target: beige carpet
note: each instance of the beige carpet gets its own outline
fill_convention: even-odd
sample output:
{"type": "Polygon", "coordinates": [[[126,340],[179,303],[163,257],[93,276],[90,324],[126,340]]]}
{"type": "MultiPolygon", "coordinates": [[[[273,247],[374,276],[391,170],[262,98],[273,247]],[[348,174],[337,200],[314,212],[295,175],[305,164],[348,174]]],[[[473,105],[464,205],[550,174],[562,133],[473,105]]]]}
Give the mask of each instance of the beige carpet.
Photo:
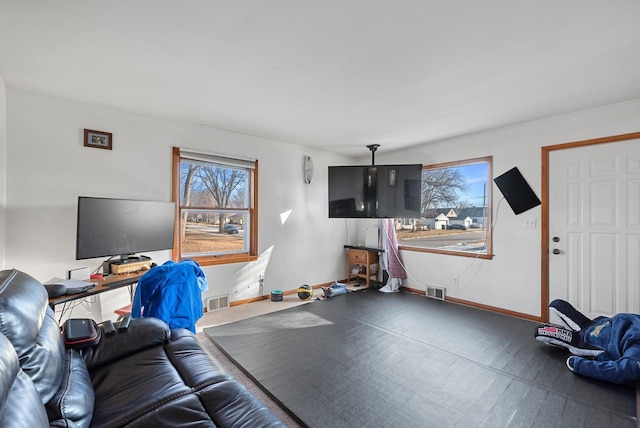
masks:
{"type": "MultiPolygon", "coordinates": [[[[282,302],[273,302],[268,299],[218,310],[206,313],[198,322],[196,325],[197,332],[201,332],[205,328],[225,324],[252,317],[285,309],[302,304],[312,303],[315,300],[304,301],[300,300],[296,294],[284,295],[282,302]]],[[[323,295],[321,290],[314,290],[314,297],[323,295]]]]}
{"type": "MultiPolygon", "coordinates": [[[[199,321],[196,326],[198,340],[215,361],[248,389],[259,399],[288,427],[297,428],[302,426],[274,401],[266,393],[219,350],[202,330],[205,328],[229,323],[289,308],[303,304],[313,304],[320,303],[316,300],[302,301],[295,294],[283,296],[283,302],[274,302],[267,300],[236,306],[206,313],[199,321]]],[[[315,293],[321,295],[321,291],[314,290],[315,293]]]]}
{"type": "MultiPolygon", "coordinates": [[[[273,302],[269,299],[265,299],[260,301],[240,305],[205,313],[196,325],[197,332],[201,332],[204,328],[216,326],[285,309],[302,304],[306,304],[316,302],[318,298],[323,299],[323,291],[319,288],[314,288],[312,298],[307,301],[300,300],[296,293],[284,295],[282,302],[273,302]]],[[[346,288],[350,291],[358,291],[366,288],[364,285],[354,282],[346,284],[346,288]]]]}

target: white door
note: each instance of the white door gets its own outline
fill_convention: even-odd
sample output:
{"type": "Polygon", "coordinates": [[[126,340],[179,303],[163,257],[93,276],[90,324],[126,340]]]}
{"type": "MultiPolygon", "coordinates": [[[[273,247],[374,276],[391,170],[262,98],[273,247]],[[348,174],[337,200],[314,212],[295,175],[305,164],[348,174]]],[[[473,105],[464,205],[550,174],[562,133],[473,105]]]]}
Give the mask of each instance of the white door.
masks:
{"type": "Polygon", "coordinates": [[[560,298],[568,301],[590,318],[602,315],[607,316],[623,312],[640,313],[640,139],[551,151],[549,157],[549,300],[560,298]]]}

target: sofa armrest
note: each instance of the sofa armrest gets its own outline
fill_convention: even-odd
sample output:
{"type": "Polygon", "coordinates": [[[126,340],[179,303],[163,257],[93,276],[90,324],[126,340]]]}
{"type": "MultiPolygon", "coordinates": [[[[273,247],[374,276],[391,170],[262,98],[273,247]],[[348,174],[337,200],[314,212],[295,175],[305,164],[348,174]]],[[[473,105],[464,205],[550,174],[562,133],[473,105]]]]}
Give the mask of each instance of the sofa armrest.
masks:
{"type": "Polygon", "coordinates": [[[50,421],[57,421],[56,424],[50,423],[50,427],[77,427],[81,428],[89,426],[91,421],[94,407],[94,392],[90,376],[87,369],[86,364],[78,350],[71,349],[67,349],[65,356],[64,376],[58,390],[54,396],[46,405],[47,413],[50,421]]]}
{"type": "Polygon", "coordinates": [[[107,335],[103,334],[99,343],[92,347],[81,350],[83,356],[90,372],[96,368],[105,365],[143,350],[155,346],[159,346],[168,342],[171,337],[171,332],[167,324],[160,319],[148,317],[150,318],[138,318],[132,319],[128,328],[123,331],[119,331],[112,335],[107,335]]]}
{"type": "Polygon", "coordinates": [[[171,330],[171,341],[164,346],[168,357],[186,385],[196,390],[210,384],[232,379],[234,378],[224,369],[220,363],[203,348],[195,334],[188,329],[179,328],[171,330]]]}
{"type": "Polygon", "coordinates": [[[193,333],[189,330],[185,328],[173,328],[175,329],[171,329],[171,341],[174,341],[178,340],[183,337],[191,338],[195,338],[195,334],[193,333]]]}

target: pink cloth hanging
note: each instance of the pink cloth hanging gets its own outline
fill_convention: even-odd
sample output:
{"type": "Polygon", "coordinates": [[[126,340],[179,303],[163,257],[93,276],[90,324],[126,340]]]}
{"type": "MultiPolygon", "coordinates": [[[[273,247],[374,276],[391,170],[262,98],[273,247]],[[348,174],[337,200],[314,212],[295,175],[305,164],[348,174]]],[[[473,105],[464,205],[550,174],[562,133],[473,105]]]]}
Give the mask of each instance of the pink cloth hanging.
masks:
{"type": "Polygon", "coordinates": [[[389,277],[403,279],[407,278],[407,274],[403,264],[401,258],[398,248],[397,239],[395,228],[394,219],[388,218],[384,219],[386,232],[386,247],[385,252],[388,257],[388,271],[389,277]]]}
{"type": "Polygon", "coordinates": [[[407,278],[407,274],[401,259],[397,243],[397,237],[395,229],[394,219],[391,218],[383,219],[383,221],[385,236],[383,243],[385,263],[389,277],[386,285],[379,290],[382,292],[398,292],[402,279],[407,278]]]}

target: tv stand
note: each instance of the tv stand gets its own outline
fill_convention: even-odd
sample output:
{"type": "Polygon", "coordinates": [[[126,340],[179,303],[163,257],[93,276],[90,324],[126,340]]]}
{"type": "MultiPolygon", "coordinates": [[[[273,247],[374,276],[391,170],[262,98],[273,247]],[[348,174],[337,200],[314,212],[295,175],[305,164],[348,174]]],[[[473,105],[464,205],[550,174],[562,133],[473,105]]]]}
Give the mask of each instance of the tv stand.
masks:
{"type": "Polygon", "coordinates": [[[354,277],[356,281],[364,279],[366,287],[370,287],[372,278],[376,281],[379,269],[379,253],[385,251],[382,249],[369,247],[346,245],[343,247],[347,249],[347,283],[351,283],[351,278],[354,277]],[[357,266],[359,270],[355,273],[351,273],[352,266],[357,266]]]}
{"type": "MultiPolygon", "coordinates": [[[[112,275],[108,277],[99,279],[94,279],[86,280],[98,284],[93,288],[85,292],[74,294],[67,294],[57,297],[49,299],[49,305],[55,312],[55,306],[59,304],[63,304],[65,305],[76,300],[80,300],[94,295],[124,287],[129,287],[129,297],[133,300],[134,290],[134,286],[143,274],[141,271],[137,273],[129,273],[125,275],[112,275]]],[[[63,305],[63,309],[61,312],[61,316],[66,313],[67,307],[63,305]]]]}

